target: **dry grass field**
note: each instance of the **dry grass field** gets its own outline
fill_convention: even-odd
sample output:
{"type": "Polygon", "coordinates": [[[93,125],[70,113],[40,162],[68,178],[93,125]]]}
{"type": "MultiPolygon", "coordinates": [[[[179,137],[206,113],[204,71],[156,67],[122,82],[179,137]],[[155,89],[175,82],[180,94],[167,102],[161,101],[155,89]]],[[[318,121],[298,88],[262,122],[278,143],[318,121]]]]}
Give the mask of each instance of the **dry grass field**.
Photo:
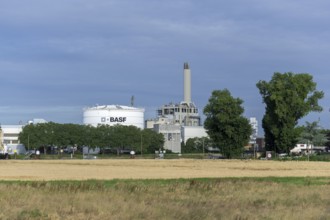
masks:
{"type": "Polygon", "coordinates": [[[4,160],[0,161],[0,180],[76,180],[99,179],[107,180],[116,179],[166,179],[189,178],[201,178],[208,177],[212,178],[223,177],[266,177],[270,176],[279,177],[303,177],[307,176],[330,177],[330,163],[326,162],[288,161],[284,162],[274,161],[234,160],[205,160],[183,159],[174,160],[128,159],[119,160],[116,159],[112,160],[4,160]]]}
{"type": "Polygon", "coordinates": [[[188,159],[172,160],[112,159],[114,160],[4,160],[0,161],[0,219],[175,219],[291,219],[330,219],[330,163],[324,162],[299,162],[295,161],[285,162],[274,161],[226,160],[194,160],[188,159]]]}
{"type": "Polygon", "coordinates": [[[26,181],[0,182],[0,201],[1,207],[0,220],[27,219],[94,219],[98,220],[109,219],[185,219],[189,220],[210,219],[252,219],[286,219],[290,220],[313,219],[330,219],[330,178],[324,178],[222,178],[217,179],[143,180],[117,180],[103,181],[99,180],[87,181],[26,181]]]}

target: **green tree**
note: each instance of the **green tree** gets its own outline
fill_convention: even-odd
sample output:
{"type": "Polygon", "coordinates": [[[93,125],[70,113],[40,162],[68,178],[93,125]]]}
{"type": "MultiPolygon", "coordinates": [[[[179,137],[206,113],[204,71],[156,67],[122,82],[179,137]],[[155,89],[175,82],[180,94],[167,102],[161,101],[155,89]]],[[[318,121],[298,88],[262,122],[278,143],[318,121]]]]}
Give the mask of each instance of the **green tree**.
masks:
{"type": "Polygon", "coordinates": [[[197,137],[193,138],[189,138],[186,142],[182,147],[182,153],[200,153],[207,152],[208,147],[213,147],[213,144],[211,140],[207,137],[197,137]],[[204,151],[203,149],[204,147],[204,151]]]}
{"type": "Polygon", "coordinates": [[[86,138],[84,134],[84,130],[86,130],[86,126],[74,124],[61,124],[50,122],[49,123],[31,124],[24,126],[23,130],[19,135],[20,142],[24,144],[26,148],[33,149],[37,149],[42,148],[45,154],[47,150],[51,146],[65,147],[70,146],[78,145],[80,146],[84,145],[86,138]]]}
{"type": "Polygon", "coordinates": [[[155,153],[156,150],[162,149],[165,141],[164,139],[164,135],[160,133],[158,133],[150,129],[145,129],[141,131],[142,151],[144,153],[155,153]]]}
{"type": "Polygon", "coordinates": [[[313,80],[312,76],[308,74],[295,74],[290,72],[282,74],[275,72],[270,82],[260,81],[256,85],[261,95],[266,106],[266,110],[262,122],[265,135],[266,149],[269,150],[273,150],[277,152],[289,152],[295,145],[299,136],[299,132],[296,128],[299,119],[305,116],[312,111],[322,111],[322,108],[318,104],[319,99],[323,98],[324,92],[316,90],[316,84],[313,80]]]}
{"type": "Polygon", "coordinates": [[[328,129],[322,129],[322,133],[326,136],[327,140],[325,144],[324,145],[328,147],[329,150],[330,148],[330,130],[328,129]]]}
{"type": "Polygon", "coordinates": [[[326,134],[324,134],[318,123],[318,121],[315,121],[311,123],[310,122],[306,122],[306,125],[302,127],[302,131],[299,138],[299,142],[308,144],[312,144],[314,146],[323,146],[328,140],[326,136],[326,134]]]}
{"type": "Polygon", "coordinates": [[[242,107],[243,101],[238,98],[233,98],[228,90],[224,89],[225,90],[216,90],[212,92],[212,95],[209,99],[207,104],[204,109],[204,113],[206,116],[204,126],[209,136],[216,146],[218,146],[221,150],[223,155],[228,158],[239,155],[243,152],[244,145],[248,143],[252,130],[251,126],[246,118],[241,115],[244,113],[244,108],[242,107]]]}
{"type": "Polygon", "coordinates": [[[189,138],[186,142],[183,148],[182,149],[182,153],[199,153],[203,152],[201,147],[199,143],[198,142],[198,138],[196,137],[194,138],[189,138]]]}
{"type": "Polygon", "coordinates": [[[59,124],[51,122],[47,123],[26,125],[19,135],[20,142],[30,149],[42,149],[46,152],[47,147],[54,146],[62,148],[69,146],[86,146],[89,148],[93,149],[97,147],[100,148],[110,147],[114,149],[128,149],[137,151],[137,152],[142,150],[145,153],[154,153],[154,150],[162,148],[164,143],[164,136],[148,129],[142,130],[134,126],[114,125],[116,126],[103,125],[96,127],[87,125],[67,124],[59,124]]]}

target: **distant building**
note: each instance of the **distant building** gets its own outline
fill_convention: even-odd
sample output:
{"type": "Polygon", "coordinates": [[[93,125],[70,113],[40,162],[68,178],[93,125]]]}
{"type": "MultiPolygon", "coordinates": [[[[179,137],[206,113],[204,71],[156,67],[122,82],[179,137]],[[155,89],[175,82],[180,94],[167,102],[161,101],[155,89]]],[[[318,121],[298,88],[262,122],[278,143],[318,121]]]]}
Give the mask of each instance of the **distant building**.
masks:
{"type": "Polygon", "coordinates": [[[182,102],[178,104],[173,104],[171,103],[167,105],[163,105],[162,107],[157,110],[157,115],[160,117],[165,117],[170,118],[172,122],[176,124],[180,124],[184,126],[200,126],[201,124],[201,120],[199,115],[198,110],[194,103],[190,103],[182,102]]]}
{"type": "MultiPolygon", "coordinates": [[[[1,125],[2,136],[1,137],[1,143],[4,148],[5,149],[1,150],[7,153],[12,154],[16,152],[18,154],[23,154],[27,151],[26,150],[24,145],[20,143],[19,138],[19,134],[23,129],[25,125],[19,124],[21,125],[1,125]]],[[[47,121],[43,119],[34,119],[30,121],[28,121],[28,125],[29,124],[47,123],[47,121]]]]}
{"type": "Polygon", "coordinates": [[[176,153],[181,153],[181,143],[182,141],[186,142],[188,138],[201,137],[207,136],[206,132],[203,126],[201,126],[201,120],[198,109],[195,104],[191,100],[191,74],[190,69],[188,63],[185,63],[183,72],[184,76],[184,101],[176,104],[171,103],[166,105],[161,106],[157,111],[157,119],[147,120],[145,123],[145,128],[153,129],[157,132],[163,134],[165,139],[164,148],[176,153]]]}
{"type": "Polygon", "coordinates": [[[39,124],[45,123],[49,122],[44,119],[34,119],[29,121],[28,120],[28,124],[39,124]]]}
{"type": "Polygon", "coordinates": [[[163,134],[165,139],[164,148],[173,152],[180,153],[181,151],[181,138],[180,125],[176,124],[155,124],[154,129],[157,133],[161,133],[163,134]]]}
{"type": "Polygon", "coordinates": [[[257,144],[256,143],[256,141],[258,134],[258,122],[256,118],[254,117],[250,117],[249,120],[249,122],[252,128],[252,134],[251,134],[249,143],[253,145],[257,144]]]}
{"type": "Polygon", "coordinates": [[[22,130],[24,126],[25,125],[1,125],[1,127],[3,134],[3,140],[2,140],[4,145],[13,144],[20,144],[18,138],[19,134],[22,130]]]}
{"type": "Polygon", "coordinates": [[[251,133],[248,145],[244,147],[246,151],[247,150],[259,151],[259,147],[260,148],[257,141],[258,133],[258,122],[256,118],[255,117],[251,117],[249,118],[249,122],[250,124],[252,129],[252,133],[251,133]]]}
{"type": "Polygon", "coordinates": [[[188,139],[197,137],[199,138],[204,137],[208,137],[208,133],[207,135],[205,128],[202,126],[181,126],[182,141],[185,143],[186,143],[188,139]]]}

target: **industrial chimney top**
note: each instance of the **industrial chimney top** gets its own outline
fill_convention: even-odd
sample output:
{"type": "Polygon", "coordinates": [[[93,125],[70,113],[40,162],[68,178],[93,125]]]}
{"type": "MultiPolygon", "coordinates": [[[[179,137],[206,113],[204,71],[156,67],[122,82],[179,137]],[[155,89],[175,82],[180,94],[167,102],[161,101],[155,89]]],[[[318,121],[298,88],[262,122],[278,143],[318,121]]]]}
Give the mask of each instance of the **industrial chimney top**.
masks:
{"type": "Polygon", "coordinates": [[[184,69],[189,69],[189,66],[187,62],[185,62],[184,65],[184,69]]]}

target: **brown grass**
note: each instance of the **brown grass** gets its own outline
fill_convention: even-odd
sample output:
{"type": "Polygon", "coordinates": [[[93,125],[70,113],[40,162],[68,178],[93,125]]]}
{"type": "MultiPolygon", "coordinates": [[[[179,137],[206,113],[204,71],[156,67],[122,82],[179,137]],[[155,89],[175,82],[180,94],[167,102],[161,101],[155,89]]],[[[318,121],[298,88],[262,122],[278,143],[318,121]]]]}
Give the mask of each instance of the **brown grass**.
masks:
{"type": "Polygon", "coordinates": [[[122,159],[124,160],[12,160],[0,161],[0,180],[75,180],[98,179],[171,179],[175,178],[224,177],[265,177],[269,176],[282,177],[289,176],[294,177],[303,176],[319,176],[330,177],[330,163],[326,162],[317,162],[289,161],[285,162],[271,161],[237,160],[197,160],[189,159],[167,160],[122,159]]]}
{"type": "Polygon", "coordinates": [[[150,181],[146,183],[134,181],[118,181],[114,186],[106,187],[101,183],[89,185],[84,181],[77,185],[70,183],[66,185],[60,183],[40,182],[25,184],[20,183],[0,184],[0,198],[1,210],[0,219],[190,219],[324,219],[330,219],[330,185],[302,185],[256,181],[252,179],[214,179],[207,181],[199,180],[173,181],[166,183],[150,181]]]}
{"type": "Polygon", "coordinates": [[[124,160],[14,160],[0,161],[0,180],[15,180],[11,182],[0,182],[0,219],[171,219],[330,219],[330,163],[324,162],[296,162],[226,160],[193,160],[189,159],[171,160],[157,160],[128,159],[124,160]],[[307,183],[280,183],[271,178],[261,181],[257,179],[225,179],[221,177],[309,177],[307,183]],[[178,178],[200,178],[211,177],[216,179],[199,180],[193,179],[182,180],[178,178]],[[313,177],[328,177],[320,180],[316,179],[320,184],[313,184],[313,177]],[[133,180],[115,180],[109,183],[101,181],[114,179],[131,179],[133,180]],[[136,180],[132,179],[177,179],[177,180],[136,180]],[[71,180],[67,182],[54,182],[48,180],[71,180]],[[91,182],[79,180],[96,179],[91,182]],[[17,180],[30,180],[27,182],[15,181],[17,180]]]}

